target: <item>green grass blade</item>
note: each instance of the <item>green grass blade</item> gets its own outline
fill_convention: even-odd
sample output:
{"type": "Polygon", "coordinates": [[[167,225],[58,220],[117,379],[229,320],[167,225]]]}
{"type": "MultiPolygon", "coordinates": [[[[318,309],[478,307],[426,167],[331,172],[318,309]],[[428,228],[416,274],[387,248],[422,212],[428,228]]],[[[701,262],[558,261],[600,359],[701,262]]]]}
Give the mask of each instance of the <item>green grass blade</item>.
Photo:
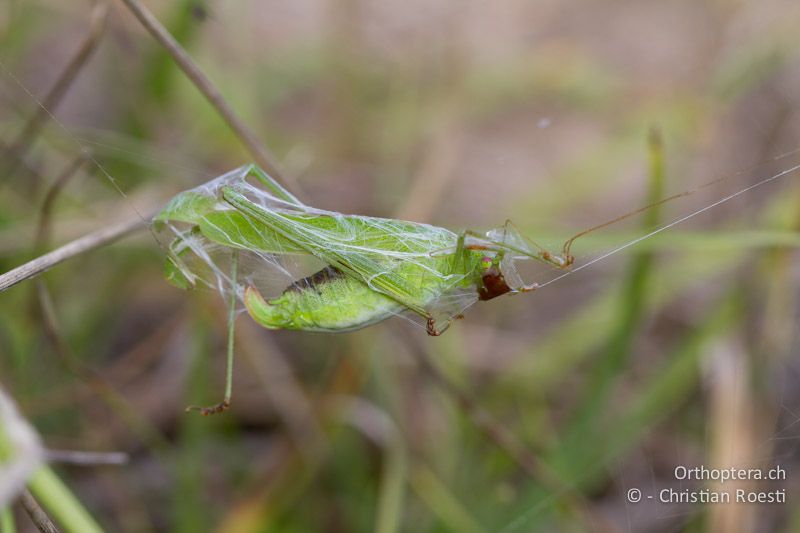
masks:
{"type": "Polygon", "coordinates": [[[10,507],[6,507],[0,510],[0,533],[16,533],[16,525],[12,509],[10,507]]]}
{"type": "MultiPolygon", "coordinates": [[[[614,384],[630,358],[631,348],[643,320],[653,267],[654,256],[646,251],[633,257],[623,286],[618,308],[617,323],[588,385],[582,401],[576,410],[566,436],[561,459],[556,462],[558,466],[570,478],[581,473],[568,466],[574,465],[577,457],[585,457],[594,446],[594,439],[589,436],[603,429],[598,426],[599,414],[603,412],[614,384]]],[[[650,184],[647,203],[653,203],[663,196],[664,179],[663,150],[659,135],[654,131],[649,139],[650,159],[650,184]]],[[[645,213],[643,228],[655,227],[658,223],[659,210],[657,205],[645,213]]]]}
{"type": "Polygon", "coordinates": [[[481,525],[456,498],[445,483],[443,482],[427,467],[417,467],[412,473],[411,482],[416,493],[435,515],[447,526],[447,530],[468,533],[478,533],[486,531],[481,525]]]}
{"type": "Polygon", "coordinates": [[[43,467],[29,480],[28,488],[40,504],[57,523],[67,532],[80,533],[99,533],[103,530],[86,509],[67,487],[49,467],[43,467]]]}

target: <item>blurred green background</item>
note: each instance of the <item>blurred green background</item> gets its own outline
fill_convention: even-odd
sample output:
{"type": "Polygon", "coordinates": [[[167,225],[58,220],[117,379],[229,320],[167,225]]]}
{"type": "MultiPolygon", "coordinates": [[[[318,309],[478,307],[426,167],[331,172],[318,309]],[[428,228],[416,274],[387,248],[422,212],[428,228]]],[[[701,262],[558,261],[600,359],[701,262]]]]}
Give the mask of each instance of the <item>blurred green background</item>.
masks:
{"type": "MultiPolygon", "coordinates": [[[[128,452],[127,465],[55,468],[104,528],[115,531],[800,531],[800,361],[797,357],[799,176],[791,174],[528,295],[480,303],[439,339],[400,319],[342,335],[263,331],[245,315],[239,316],[233,408],[211,419],[184,413],[185,405],[219,401],[224,381],[225,304],[216,293],[174,290],[162,277],[163,252],[147,231],[78,257],[0,295],[0,379],[50,448],[128,452]],[[625,497],[631,487],[656,496],[662,488],[720,488],[712,484],[675,480],[675,466],[758,468],[785,467],[788,479],[776,484],[727,484],[727,489],[786,489],[787,503],[770,505],[632,504],[625,497]]],[[[790,0],[560,1],[183,0],[147,3],[299,184],[298,195],[310,205],[341,212],[405,218],[457,229],[490,229],[511,218],[524,233],[555,250],[572,234],[658,199],[727,176],[727,180],[576,241],[577,265],[696,209],[796,164],[800,129],[800,4],[790,0]]],[[[174,195],[252,159],[226,125],[121,2],[111,1],[104,23],[90,1],[7,0],[0,5],[0,140],[4,146],[0,186],[0,270],[6,271],[52,247],[118,221],[152,212],[174,195]],[[97,44],[49,106],[55,117],[26,133],[26,125],[87,38],[97,44]],[[109,176],[91,162],[76,162],[83,144],[109,176]]],[[[544,282],[561,274],[537,269],[530,280],[544,282]]],[[[33,526],[18,512],[20,531],[33,526]]]]}

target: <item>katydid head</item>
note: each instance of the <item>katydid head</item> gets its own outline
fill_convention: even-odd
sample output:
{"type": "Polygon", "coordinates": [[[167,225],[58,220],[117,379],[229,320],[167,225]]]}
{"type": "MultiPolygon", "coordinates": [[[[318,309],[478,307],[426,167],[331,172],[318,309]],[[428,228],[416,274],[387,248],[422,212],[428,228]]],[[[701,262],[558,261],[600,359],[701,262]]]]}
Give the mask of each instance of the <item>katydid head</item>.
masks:
{"type": "Polygon", "coordinates": [[[481,276],[478,288],[478,295],[480,300],[489,300],[504,294],[514,294],[532,291],[539,287],[537,283],[526,284],[522,279],[515,265],[515,259],[543,259],[535,253],[519,255],[521,252],[505,250],[499,247],[493,256],[484,256],[481,261],[481,276]]]}
{"type": "Polygon", "coordinates": [[[488,300],[504,294],[513,294],[535,290],[539,286],[535,283],[525,284],[516,266],[516,261],[533,260],[542,262],[559,269],[568,269],[576,260],[569,250],[569,246],[565,246],[561,254],[552,253],[520,233],[510,220],[505,222],[504,226],[487,232],[485,237],[472,233],[476,241],[468,242],[468,248],[475,250],[484,250],[494,255],[484,255],[481,261],[481,278],[478,290],[480,300],[488,300]]]}
{"type": "Polygon", "coordinates": [[[502,228],[488,232],[486,236],[487,245],[476,245],[473,249],[486,250],[487,254],[482,257],[480,264],[480,282],[478,286],[478,295],[480,300],[488,300],[504,294],[513,294],[535,290],[538,285],[525,283],[516,266],[516,261],[533,260],[547,263],[563,269],[569,262],[542,249],[535,249],[534,245],[508,224],[502,228]]]}
{"type": "Polygon", "coordinates": [[[479,299],[485,301],[510,292],[516,292],[506,281],[502,270],[502,266],[504,253],[501,251],[494,256],[484,256],[481,260],[481,282],[478,287],[478,295],[479,299]]]}

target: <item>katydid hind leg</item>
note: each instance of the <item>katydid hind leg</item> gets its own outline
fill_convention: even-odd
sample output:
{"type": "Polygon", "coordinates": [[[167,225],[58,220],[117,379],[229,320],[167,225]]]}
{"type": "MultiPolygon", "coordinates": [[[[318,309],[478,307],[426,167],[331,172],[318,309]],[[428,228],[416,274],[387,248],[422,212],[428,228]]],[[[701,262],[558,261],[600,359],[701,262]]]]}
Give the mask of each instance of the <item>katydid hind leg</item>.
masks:
{"type": "Polygon", "coordinates": [[[280,214],[253,203],[235,189],[225,188],[222,192],[225,200],[238,211],[262,224],[313,256],[393,299],[417,314],[426,317],[430,314],[413,301],[411,289],[404,284],[404,280],[387,275],[384,265],[377,263],[369,254],[351,250],[343,251],[312,240],[312,236],[317,230],[312,226],[307,226],[297,220],[288,220],[280,214]]]}
{"type": "Polygon", "coordinates": [[[226,376],[225,389],[223,400],[216,404],[209,406],[190,406],[186,408],[186,412],[193,411],[198,411],[204,416],[221,413],[229,409],[231,404],[233,375],[235,330],[238,266],[238,251],[233,251],[231,257],[231,287],[228,304],[227,338],[226,363],[226,376]]]}
{"type": "Polygon", "coordinates": [[[298,207],[306,207],[303,203],[281,185],[265,171],[255,164],[252,164],[247,167],[247,175],[253,175],[274,194],[280,199],[285,201],[298,207]]]}

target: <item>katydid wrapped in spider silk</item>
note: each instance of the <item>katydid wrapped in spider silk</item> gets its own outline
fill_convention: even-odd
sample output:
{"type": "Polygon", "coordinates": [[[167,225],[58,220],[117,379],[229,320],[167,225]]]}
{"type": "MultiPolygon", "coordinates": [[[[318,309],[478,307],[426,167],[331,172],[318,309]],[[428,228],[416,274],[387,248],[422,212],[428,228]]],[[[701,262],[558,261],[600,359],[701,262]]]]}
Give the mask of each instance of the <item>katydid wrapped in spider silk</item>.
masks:
{"type": "Polygon", "coordinates": [[[191,288],[200,284],[215,287],[225,294],[232,292],[242,301],[251,317],[265,328],[329,332],[345,332],[365,327],[402,313],[421,316],[430,335],[440,335],[455,317],[476,301],[535,289],[535,285],[524,285],[514,267],[514,260],[533,258],[564,269],[572,259],[549,253],[522,237],[509,223],[484,235],[469,231],[458,234],[444,228],[412,222],[323,211],[303,204],[257,167],[250,164],[224,175],[204,185],[177,195],[155,218],[156,229],[172,233],[166,268],[167,279],[180,288],[191,288]],[[235,286],[231,284],[231,271],[224,266],[235,250],[239,257],[239,279],[235,286]],[[307,258],[316,258],[319,269],[307,276],[298,277],[299,264],[307,258]],[[280,294],[265,296],[266,279],[284,278],[280,294]]]}
{"type": "MultiPolygon", "coordinates": [[[[567,247],[561,255],[551,254],[522,236],[510,223],[483,235],[472,231],[456,232],[427,224],[325,211],[304,204],[257,167],[249,164],[217,178],[201,186],[178,194],[154,219],[154,228],[169,238],[165,277],[176,286],[186,289],[201,286],[213,287],[228,298],[230,309],[230,336],[237,302],[241,301],[251,318],[266,328],[327,332],[353,331],[401,314],[419,318],[430,335],[439,335],[474,302],[536,289],[522,281],[514,265],[516,260],[533,259],[564,269],[574,261],[567,247]]],[[[202,409],[205,414],[227,408],[229,393],[222,405],[202,409]]],[[[229,361],[232,357],[232,345],[229,340],[229,361]]]]}

